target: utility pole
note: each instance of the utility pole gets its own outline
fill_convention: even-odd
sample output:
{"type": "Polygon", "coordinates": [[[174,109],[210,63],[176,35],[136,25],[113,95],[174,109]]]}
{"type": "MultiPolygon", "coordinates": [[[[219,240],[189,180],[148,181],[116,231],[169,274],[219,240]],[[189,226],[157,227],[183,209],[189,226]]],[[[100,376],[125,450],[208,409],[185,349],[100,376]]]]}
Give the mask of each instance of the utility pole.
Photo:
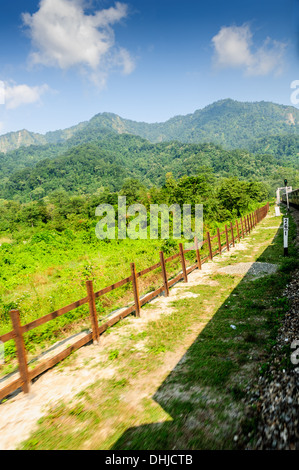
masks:
{"type": "Polygon", "coordinates": [[[287,179],[284,180],[286,193],[287,207],[287,211],[289,211],[289,207],[288,192],[287,183],[287,179]]]}
{"type": "MultiPolygon", "coordinates": [[[[289,224],[289,220],[288,218],[284,218],[283,221],[283,228],[284,234],[283,238],[284,248],[284,256],[288,256],[288,238],[289,224]]],[[[287,212],[289,212],[289,203],[288,194],[287,179],[284,179],[285,188],[286,192],[287,208],[287,212]]]]}
{"type": "Polygon", "coordinates": [[[284,252],[284,256],[288,256],[288,238],[289,224],[289,220],[288,218],[284,218],[283,221],[283,240],[284,252]]]}

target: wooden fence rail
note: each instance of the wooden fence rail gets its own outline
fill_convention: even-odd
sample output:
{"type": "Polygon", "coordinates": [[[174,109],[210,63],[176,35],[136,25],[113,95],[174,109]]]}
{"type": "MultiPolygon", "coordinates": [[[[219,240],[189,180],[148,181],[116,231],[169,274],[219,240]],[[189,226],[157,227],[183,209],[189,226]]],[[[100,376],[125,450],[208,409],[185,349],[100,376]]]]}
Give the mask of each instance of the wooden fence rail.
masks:
{"type": "Polygon", "coordinates": [[[231,240],[229,240],[229,230],[225,224],[225,230],[221,232],[217,228],[217,235],[211,236],[207,231],[207,238],[201,242],[201,249],[196,238],[194,240],[194,248],[196,255],[196,263],[187,268],[185,254],[191,250],[183,250],[183,245],[179,243],[179,252],[165,259],[164,252],[160,251],[160,262],[137,273],[135,263],[131,263],[131,276],[95,292],[92,281],[86,281],[87,296],[69,305],[50,313],[27,324],[21,326],[20,314],[19,310],[11,310],[10,314],[13,330],[1,336],[0,340],[3,344],[13,339],[15,341],[19,372],[19,378],[0,389],[0,401],[21,387],[24,393],[28,393],[30,389],[30,384],[33,379],[63,360],[73,352],[92,341],[98,343],[101,335],[110,327],[134,312],[136,317],[140,317],[141,309],[143,305],[164,292],[165,297],[170,295],[170,287],[182,280],[187,283],[189,274],[196,269],[201,269],[203,264],[217,254],[221,254],[225,248],[229,251],[231,245],[235,246],[236,240],[243,238],[266,216],[269,210],[269,204],[257,210],[253,213],[236,221],[234,225],[230,224],[230,230],[231,240]],[[29,371],[24,340],[24,334],[85,304],[89,305],[91,332],[86,335],[55,356],[42,362],[33,369],[29,371]],[[103,324],[99,326],[96,304],[96,299],[128,283],[132,284],[134,303],[128,307],[123,309],[103,324]],[[147,295],[140,297],[139,290],[139,278],[148,273],[160,267],[163,285],[147,295]],[[167,275],[167,264],[176,259],[180,257],[181,265],[181,271],[170,280],[167,275]],[[205,243],[209,252],[206,257],[201,257],[200,250],[204,248],[205,243]],[[221,240],[221,236],[225,236],[225,240],[221,240]]]}

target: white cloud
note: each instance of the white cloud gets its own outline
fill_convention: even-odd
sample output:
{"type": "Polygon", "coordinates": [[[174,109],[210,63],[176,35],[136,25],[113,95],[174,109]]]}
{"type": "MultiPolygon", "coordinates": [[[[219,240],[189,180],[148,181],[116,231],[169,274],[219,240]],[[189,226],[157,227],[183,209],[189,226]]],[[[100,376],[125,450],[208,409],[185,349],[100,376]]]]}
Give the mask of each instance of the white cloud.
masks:
{"type": "Polygon", "coordinates": [[[45,84],[41,86],[34,86],[32,87],[25,84],[17,85],[5,84],[4,90],[5,100],[5,104],[7,109],[15,109],[22,105],[26,105],[35,103],[40,101],[41,96],[47,91],[49,91],[49,87],[45,84]]]}
{"type": "Polygon", "coordinates": [[[38,11],[32,15],[28,13],[23,14],[24,25],[28,26],[34,50],[31,55],[32,64],[39,64],[66,69],[76,66],[80,66],[89,71],[94,81],[105,82],[109,70],[116,66],[121,68],[125,74],[131,73],[134,67],[134,63],[128,51],[122,48],[118,48],[115,43],[115,37],[112,26],[128,16],[128,5],[117,2],[114,7],[97,11],[91,15],[86,14],[84,10],[84,0],[41,0],[38,11]]]}
{"type": "Polygon", "coordinates": [[[120,48],[118,53],[116,57],[117,61],[122,65],[123,69],[123,73],[126,75],[128,75],[132,73],[135,67],[135,64],[131,57],[129,53],[126,49],[122,48],[120,48]]]}
{"type": "Polygon", "coordinates": [[[241,26],[222,27],[218,33],[211,39],[214,47],[214,59],[216,66],[220,67],[243,68],[248,75],[266,75],[272,72],[276,73],[280,73],[282,69],[282,62],[286,45],[281,42],[267,38],[259,48],[254,49],[253,45],[252,34],[249,26],[245,24],[241,26]]]}

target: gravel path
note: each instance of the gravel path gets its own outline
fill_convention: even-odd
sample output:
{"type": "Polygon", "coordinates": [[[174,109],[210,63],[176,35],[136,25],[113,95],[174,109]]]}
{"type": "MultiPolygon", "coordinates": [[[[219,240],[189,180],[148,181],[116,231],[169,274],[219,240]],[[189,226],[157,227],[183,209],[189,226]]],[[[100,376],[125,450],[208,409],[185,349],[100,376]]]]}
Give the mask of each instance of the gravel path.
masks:
{"type": "Polygon", "coordinates": [[[258,262],[249,262],[245,263],[243,262],[221,268],[217,271],[229,274],[241,274],[242,276],[245,274],[251,277],[256,278],[275,273],[279,267],[277,265],[268,263],[258,262]]]}

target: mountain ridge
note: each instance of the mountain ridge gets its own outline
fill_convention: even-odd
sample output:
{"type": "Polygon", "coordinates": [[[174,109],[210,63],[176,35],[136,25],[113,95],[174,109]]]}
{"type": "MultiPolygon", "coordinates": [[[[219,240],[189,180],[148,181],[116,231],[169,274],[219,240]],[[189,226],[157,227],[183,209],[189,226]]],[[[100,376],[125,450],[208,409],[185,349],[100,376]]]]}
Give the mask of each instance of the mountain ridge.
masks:
{"type": "Polygon", "coordinates": [[[242,147],[246,148],[249,142],[256,138],[261,138],[267,135],[288,134],[299,135],[299,110],[292,106],[278,104],[266,101],[242,102],[228,98],[217,101],[186,115],[177,115],[164,122],[146,123],[123,118],[117,114],[106,112],[96,114],[89,121],[84,121],[65,129],[60,129],[42,134],[31,132],[25,129],[15,132],[11,132],[0,136],[0,152],[5,153],[32,145],[40,145],[53,144],[65,142],[79,134],[84,133],[93,135],[97,132],[105,130],[119,134],[127,133],[142,137],[154,143],[176,140],[186,143],[197,143],[210,142],[221,145],[228,149],[242,147]]]}

